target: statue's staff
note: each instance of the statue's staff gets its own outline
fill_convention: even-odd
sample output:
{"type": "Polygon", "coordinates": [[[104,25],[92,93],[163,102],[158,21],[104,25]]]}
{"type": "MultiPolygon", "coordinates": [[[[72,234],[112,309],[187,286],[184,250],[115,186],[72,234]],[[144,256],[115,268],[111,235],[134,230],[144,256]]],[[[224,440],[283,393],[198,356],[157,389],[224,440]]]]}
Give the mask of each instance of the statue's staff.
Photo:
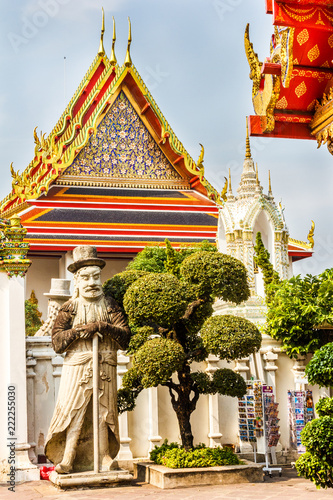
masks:
{"type": "Polygon", "coordinates": [[[94,472],[97,473],[99,472],[99,375],[98,342],[99,332],[96,332],[93,337],[92,342],[92,350],[93,372],[93,429],[94,455],[94,472]]]}

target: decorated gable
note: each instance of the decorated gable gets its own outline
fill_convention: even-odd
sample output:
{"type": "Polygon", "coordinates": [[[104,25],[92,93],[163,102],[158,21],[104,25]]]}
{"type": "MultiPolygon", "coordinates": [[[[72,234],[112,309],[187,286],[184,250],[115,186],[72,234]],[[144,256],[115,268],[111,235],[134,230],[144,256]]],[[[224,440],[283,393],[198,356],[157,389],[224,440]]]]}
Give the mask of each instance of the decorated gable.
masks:
{"type": "Polygon", "coordinates": [[[167,187],[171,183],[188,187],[188,181],[184,180],[172,165],[159,147],[130,102],[122,90],[98,126],[96,135],[92,135],[84,148],[75,159],[71,166],[66,169],[59,181],[69,181],[78,177],[83,181],[104,179],[109,181],[111,185],[124,183],[128,184],[147,184],[157,187],[167,187]]]}

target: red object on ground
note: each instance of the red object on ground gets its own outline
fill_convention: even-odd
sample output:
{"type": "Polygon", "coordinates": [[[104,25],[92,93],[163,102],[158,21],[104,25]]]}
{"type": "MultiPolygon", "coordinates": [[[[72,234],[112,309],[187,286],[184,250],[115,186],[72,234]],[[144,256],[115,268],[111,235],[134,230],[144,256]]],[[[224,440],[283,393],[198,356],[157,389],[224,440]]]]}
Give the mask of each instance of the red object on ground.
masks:
{"type": "Polygon", "coordinates": [[[43,466],[40,469],[40,479],[45,480],[49,480],[49,476],[51,472],[55,469],[55,466],[49,466],[51,467],[43,466]]]}

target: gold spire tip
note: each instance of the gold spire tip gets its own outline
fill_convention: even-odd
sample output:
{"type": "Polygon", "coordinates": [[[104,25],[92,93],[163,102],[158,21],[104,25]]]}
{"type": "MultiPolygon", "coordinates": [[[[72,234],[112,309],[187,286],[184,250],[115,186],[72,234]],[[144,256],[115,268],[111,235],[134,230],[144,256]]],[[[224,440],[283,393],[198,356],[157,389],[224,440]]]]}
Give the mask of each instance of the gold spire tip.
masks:
{"type": "Polygon", "coordinates": [[[258,163],[256,163],[256,185],[259,186],[259,182],[258,167],[258,163]]]}
{"type": "Polygon", "coordinates": [[[105,28],[104,10],[102,6],[102,27],[101,32],[100,43],[98,53],[98,55],[102,57],[103,56],[105,55],[105,52],[103,44],[103,40],[105,28]]]}
{"type": "Polygon", "coordinates": [[[132,64],[132,62],[130,54],[130,47],[132,39],[131,32],[131,24],[130,19],[128,16],[129,27],[128,42],[126,55],[125,59],[125,63],[124,63],[126,67],[130,67],[132,64]]]}
{"type": "Polygon", "coordinates": [[[231,171],[229,167],[229,176],[228,189],[228,193],[232,194],[232,190],[231,179],[231,171]]]}
{"type": "Polygon", "coordinates": [[[115,53],[116,32],[115,27],[115,20],[113,15],[113,33],[112,44],[112,48],[110,60],[111,65],[116,65],[117,61],[115,53]]]}
{"type": "Polygon", "coordinates": [[[245,158],[251,158],[251,153],[249,137],[248,121],[248,117],[246,117],[246,151],[245,158]]]}
{"type": "Polygon", "coordinates": [[[269,177],[269,183],[268,194],[270,195],[272,194],[271,181],[271,177],[270,170],[268,171],[269,177]]]}

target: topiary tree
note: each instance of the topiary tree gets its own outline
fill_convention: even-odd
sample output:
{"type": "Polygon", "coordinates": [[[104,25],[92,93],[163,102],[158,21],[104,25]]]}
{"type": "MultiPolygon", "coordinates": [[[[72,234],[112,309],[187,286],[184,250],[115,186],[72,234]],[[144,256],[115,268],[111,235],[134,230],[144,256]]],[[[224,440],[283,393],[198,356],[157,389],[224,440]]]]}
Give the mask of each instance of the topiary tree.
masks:
{"type": "MultiPolygon", "coordinates": [[[[301,434],[302,443],[306,448],[306,453],[299,458],[296,462],[296,468],[299,474],[313,481],[317,487],[333,488],[333,398],[322,398],[315,407],[319,417],[306,424],[301,434]]],[[[306,373],[311,384],[318,384],[320,387],[325,386],[333,386],[333,343],[329,343],[316,351],[306,368],[306,373]]]]}
{"type": "Polygon", "coordinates": [[[111,293],[123,307],[128,318],[132,334],[128,352],[134,356],[132,366],[123,378],[123,386],[118,392],[118,404],[120,412],[134,409],[136,398],[142,389],[162,385],[168,387],[173,408],[177,415],[182,443],[185,449],[193,448],[193,438],[190,421],[191,414],[195,410],[200,394],[222,394],[241,397],[246,393],[246,386],[242,377],[228,368],[219,369],[211,376],[194,368],[193,363],[202,362],[211,352],[228,361],[249,355],[261,346],[261,334],[249,320],[232,316],[212,316],[212,305],[216,297],[239,304],[249,297],[246,269],[240,261],[232,257],[218,253],[209,246],[205,251],[200,248],[175,251],[168,242],[165,248],[148,247],[130,264],[129,268],[106,282],[104,286],[105,293],[111,293]],[[141,273],[146,269],[151,272],[144,274],[132,274],[141,273]]]}

